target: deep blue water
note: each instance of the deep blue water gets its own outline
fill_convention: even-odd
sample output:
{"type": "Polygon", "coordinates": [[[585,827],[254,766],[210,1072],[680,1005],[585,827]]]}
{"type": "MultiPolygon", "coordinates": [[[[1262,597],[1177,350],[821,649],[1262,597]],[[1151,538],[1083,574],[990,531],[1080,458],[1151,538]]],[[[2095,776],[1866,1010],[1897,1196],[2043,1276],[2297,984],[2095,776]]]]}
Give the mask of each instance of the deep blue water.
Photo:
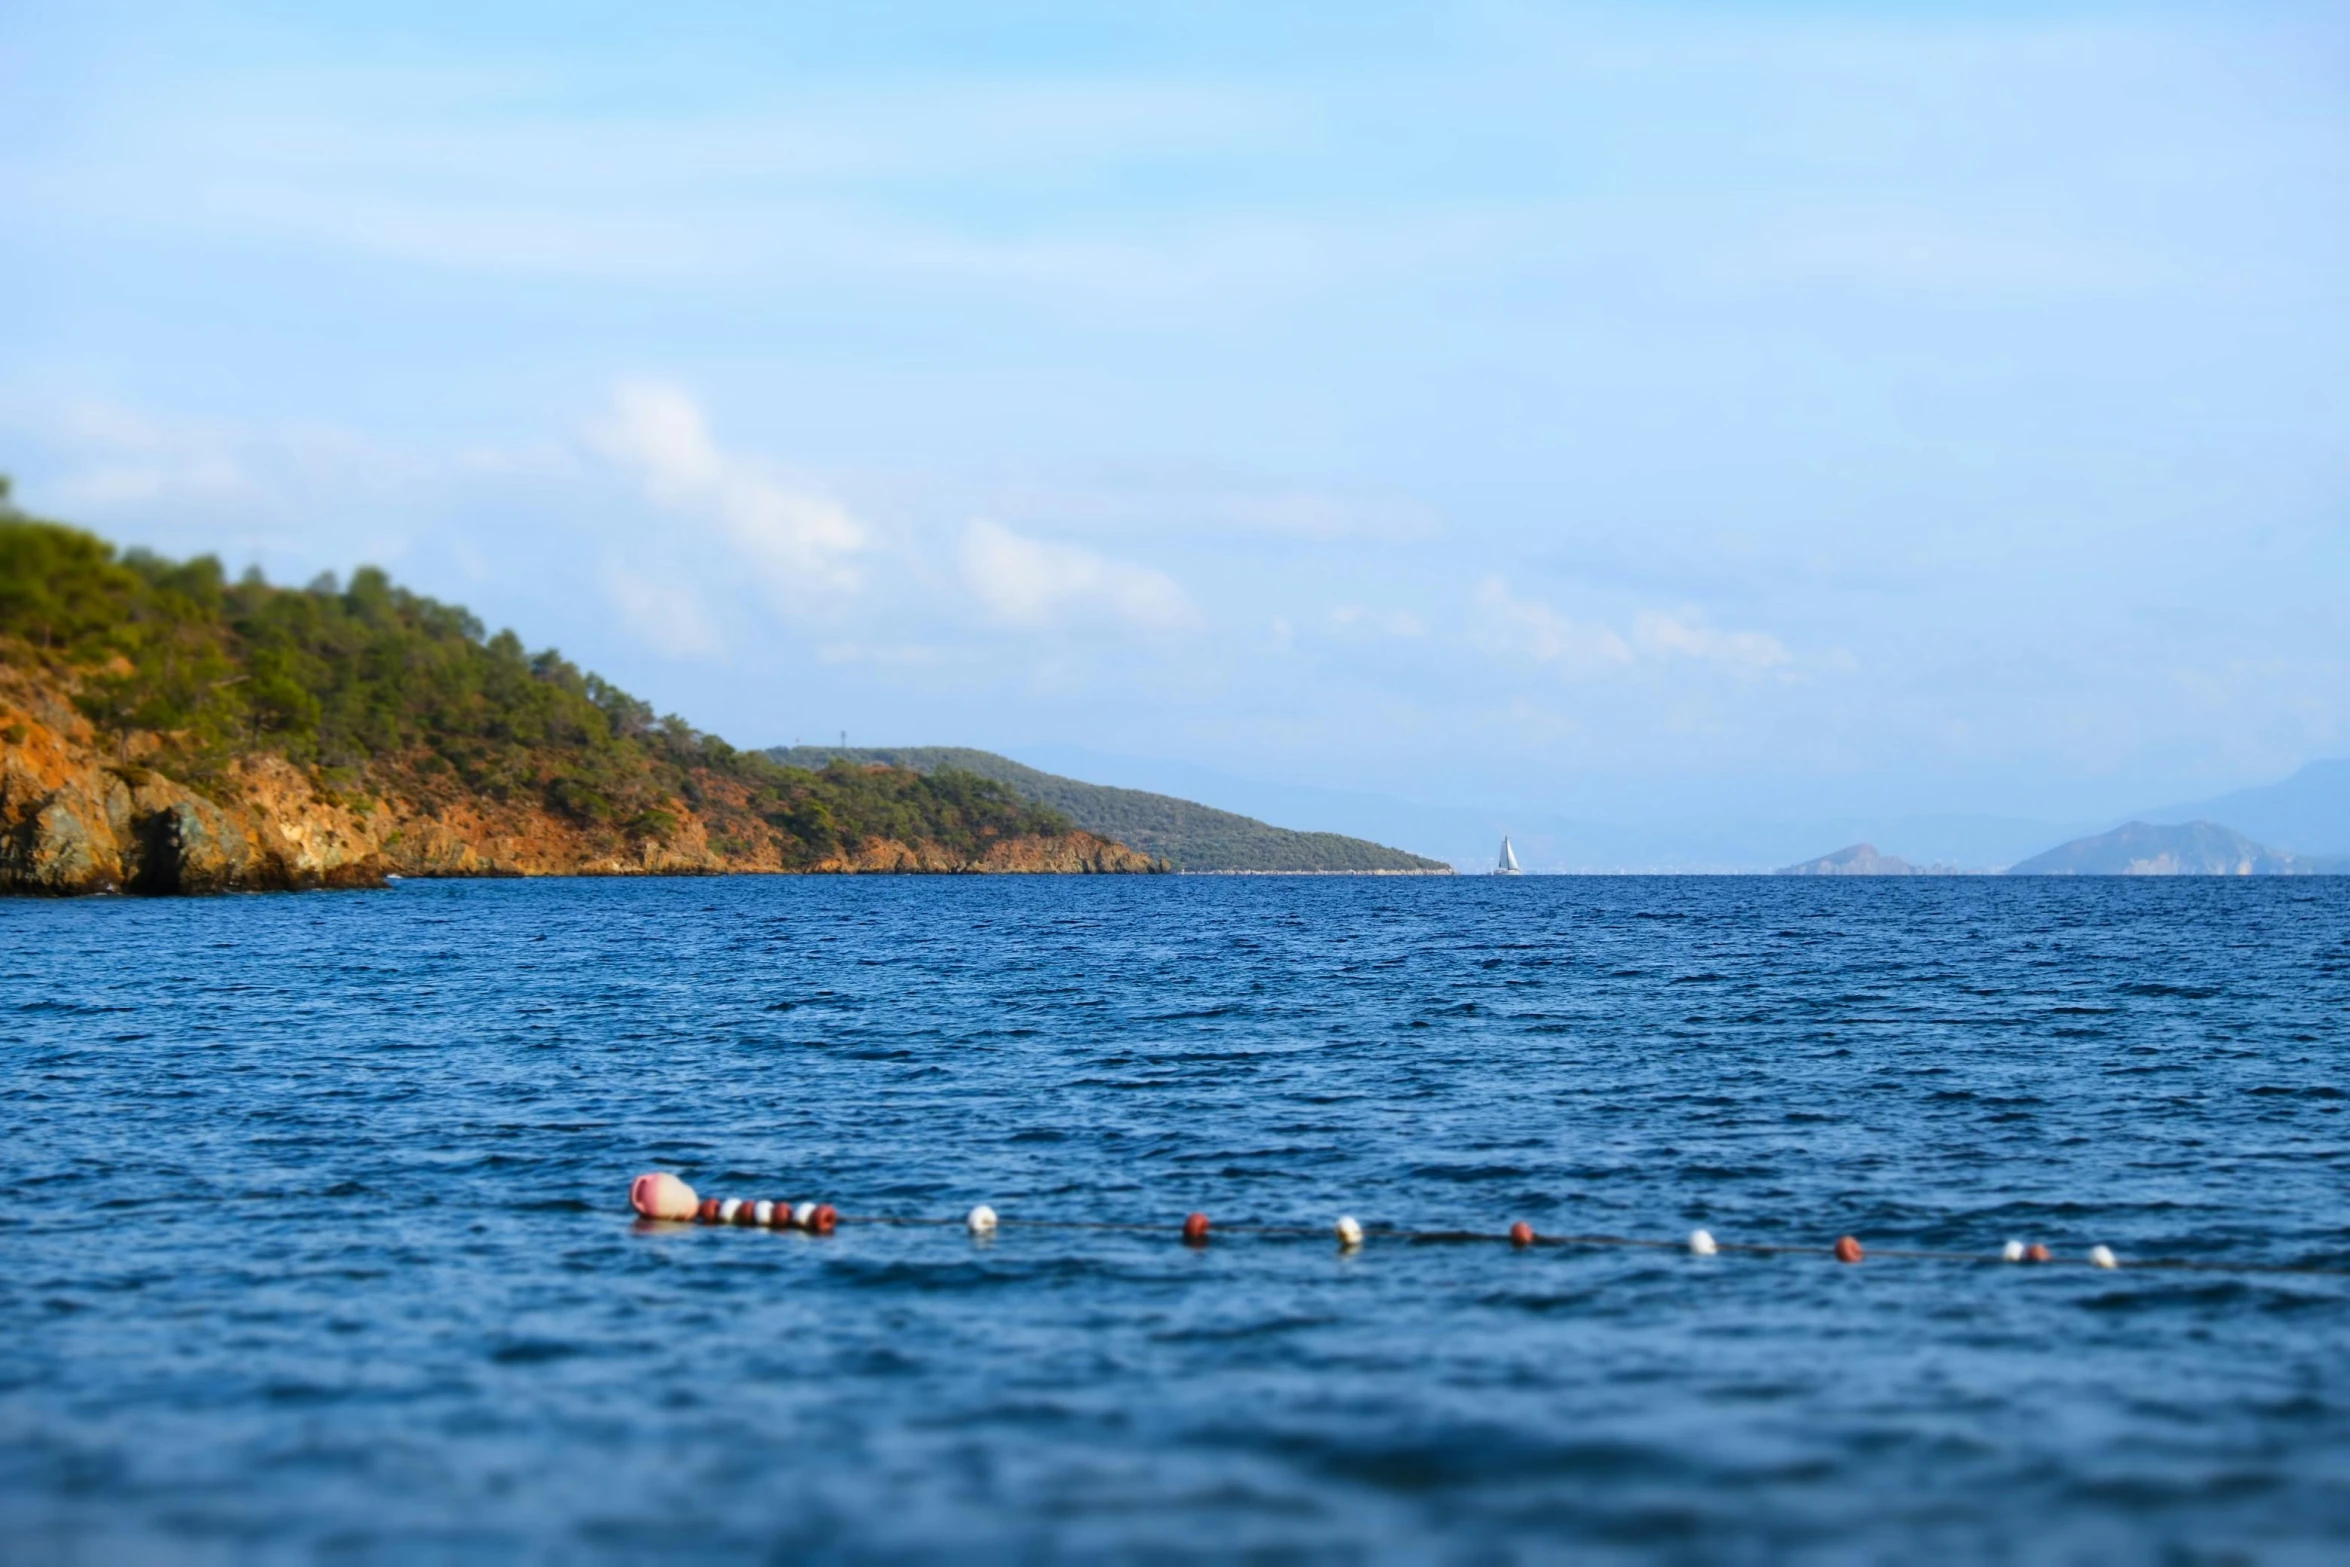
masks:
{"type": "Polygon", "coordinates": [[[0,1560],[21,1561],[1193,1557],[1251,1551],[1271,1559],[2342,1560],[2350,1550],[2350,1278],[1576,1250],[1225,1237],[1195,1253],[1174,1240],[1180,1217],[1538,1229],[1767,1242],[1993,1250],[2009,1237],[2150,1256],[2350,1267],[2350,880],[2169,881],[1640,879],[749,878],[703,881],[409,883],[389,893],[0,905],[0,1174],[0,1560]],[[713,1192],[829,1198],[847,1212],[1155,1221],[1154,1233],[848,1228],[832,1237],[633,1224],[625,1183],[658,1166],[713,1192]]]}

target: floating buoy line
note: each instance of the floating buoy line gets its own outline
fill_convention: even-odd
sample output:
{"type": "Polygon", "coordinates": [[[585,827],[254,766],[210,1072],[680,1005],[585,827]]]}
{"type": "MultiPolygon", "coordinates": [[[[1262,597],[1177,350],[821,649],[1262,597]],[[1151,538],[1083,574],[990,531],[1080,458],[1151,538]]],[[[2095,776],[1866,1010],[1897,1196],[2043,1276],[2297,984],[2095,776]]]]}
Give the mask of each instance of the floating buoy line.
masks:
{"type": "Polygon", "coordinates": [[[1201,1248],[1223,1235],[1284,1239],[1325,1238],[1346,1254],[1358,1252],[1374,1241],[1418,1245],[1505,1244],[1512,1248],[1610,1248],[1684,1252],[1699,1259],[1725,1255],[1826,1257],[1844,1265],[1858,1265],[1868,1257],[1912,1261],[2085,1266],[2101,1270],[2164,1270],[2350,1277],[2350,1268],[2312,1264],[2224,1262],[2162,1257],[2122,1259],[2105,1244],[2092,1245],[2078,1256],[2059,1255],[2043,1243],[2009,1240],[1999,1252],[1864,1247],[1854,1235],[1842,1235],[1830,1246],[1720,1241],[1702,1227],[1680,1240],[1589,1234],[1545,1234],[1518,1220],[1506,1232],[1422,1229],[1367,1224],[1345,1215],[1329,1226],[1271,1223],[1212,1224],[1206,1212],[1192,1212],[1175,1227],[1164,1223],[1004,1218],[984,1203],[960,1218],[887,1215],[844,1215],[828,1203],[701,1197],[678,1177],[650,1172],[631,1183],[631,1207],[647,1221],[792,1230],[828,1237],[842,1226],[962,1229],[981,1240],[1013,1228],[1035,1231],[1177,1235],[1186,1246],[1201,1248]]]}

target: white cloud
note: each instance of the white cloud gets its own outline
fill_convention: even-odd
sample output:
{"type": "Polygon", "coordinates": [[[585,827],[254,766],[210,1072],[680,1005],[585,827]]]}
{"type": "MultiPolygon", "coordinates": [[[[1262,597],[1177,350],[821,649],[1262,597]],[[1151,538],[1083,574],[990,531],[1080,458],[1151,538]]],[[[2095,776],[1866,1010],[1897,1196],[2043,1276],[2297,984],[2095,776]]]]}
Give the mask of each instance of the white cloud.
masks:
{"type": "Polygon", "coordinates": [[[1796,662],[1793,655],[1779,639],[1765,632],[1721,630],[1705,625],[1693,611],[1684,610],[1677,616],[1649,609],[1636,614],[1629,638],[1604,624],[1577,622],[1540,602],[1515,598],[1497,575],[1482,583],[1475,599],[1482,616],[1477,639],[1490,650],[1509,652],[1558,669],[1569,678],[1588,678],[1645,663],[1652,665],[1685,660],[1749,679],[1796,662]]]}
{"type": "Polygon", "coordinates": [[[222,497],[240,494],[248,488],[244,471],[234,459],[222,454],[175,463],[167,461],[102,462],[65,475],[55,488],[59,501],[67,507],[96,509],[190,497],[222,497]]]}
{"type": "Polygon", "coordinates": [[[29,394],[0,388],[0,439],[25,453],[19,500],[31,508],[173,556],[209,553],[223,556],[232,568],[261,564],[278,580],[303,580],[324,566],[342,571],[358,560],[398,567],[432,525],[434,502],[419,500],[421,490],[449,472],[444,460],[314,421],[251,423],[154,412],[110,400],[29,394]]]}
{"type": "Polygon", "coordinates": [[[839,503],[794,489],[756,463],[719,448],[697,403],[681,389],[661,383],[629,383],[617,388],[609,415],[591,428],[591,440],[604,455],[639,474],[649,498],[666,509],[715,521],[723,537],[786,605],[801,607],[818,598],[855,592],[860,580],[844,558],[868,547],[867,531],[839,503]]]}
{"type": "Polygon", "coordinates": [[[1720,631],[1655,611],[1644,611],[1635,618],[1634,641],[1642,652],[1654,657],[1683,656],[1737,673],[1753,675],[1794,662],[1792,653],[1775,637],[1761,632],[1720,631]]]}
{"type": "Polygon", "coordinates": [[[1571,678],[1587,678],[1633,663],[1634,650],[1620,635],[1603,625],[1580,624],[1537,601],[1519,599],[1510,594],[1504,581],[1496,575],[1482,583],[1475,598],[1483,617],[1478,630],[1479,640],[1491,650],[1512,652],[1546,665],[1554,665],[1571,678]]]}
{"type": "Polygon", "coordinates": [[[1029,628],[1084,624],[1103,624],[1148,631],[1176,631],[1198,625],[1201,616],[1181,587],[1166,574],[1073,545],[1024,537],[992,521],[976,520],[967,528],[960,555],[965,583],[994,619],[1007,625],[1029,628]]]}
{"type": "Polygon", "coordinates": [[[2085,246],[1911,223],[1863,223],[1821,228],[1794,235],[1780,245],[1773,260],[1791,274],[1890,287],[1947,290],[1987,288],[2101,292],[2160,282],[2161,270],[2145,258],[2085,246]]]}
{"type": "Polygon", "coordinates": [[[1442,520],[1433,508],[1403,493],[1367,488],[1326,487],[1196,467],[1131,465],[1071,476],[1029,475],[1001,485],[980,507],[1063,532],[1103,534],[1168,533],[1194,540],[1207,533],[1259,535],[1329,542],[1360,540],[1396,542],[1433,537],[1442,531],[1442,520]]]}
{"type": "Polygon", "coordinates": [[[168,102],[116,129],[103,151],[70,139],[6,179],[7,195],[152,225],[293,239],[438,266],[529,275],[676,280],[905,277],[1130,297],[1196,296],[1257,283],[1294,282],[1425,242],[1444,225],[1356,223],[1349,232],[1284,214],[1216,213],[1140,230],[1126,223],[1027,233],[923,211],[907,190],[1098,181],[1169,158],[1246,157],[1299,116],[1290,98],[1213,82],[1141,78],[867,79],[765,92],[757,110],[726,106],[720,93],[694,111],[582,112],[553,105],[541,85],[462,74],[315,63],[295,78],[204,73],[168,81],[168,102]]]}
{"type": "Polygon", "coordinates": [[[85,402],[68,405],[58,423],[58,434],[83,460],[60,477],[55,488],[59,501],[67,507],[100,509],[162,500],[232,496],[244,492],[249,484],[232,435],[218,428],[187,424],[169,425],[112,404],[85,402]]]}
{"type": "Polygon", "coordinates": [[[935,644],[914,643],[833,642],[817,648],[818,661],[828,665],[863,664],[895,669],[925,669],[978,662],[978,655],[970,650],[935,644]]]}
{"type": "Polygon", "coordinates": [[[51,488],[57,504],[96,511],[155,503],[256,502],[272,490],[300,481],[377,482],[408,472],[414,464],[347,433],[316,426],[246,428],[215,421],[161,418],[114,403],[79,399],[29,422],[51,437],[69,461],[51,488]]]}
{"type": "Polygon", "coordinates": [[[1343,629],[1360,627],[1396,638],[1418,637],[1424,635],[1425,627],[1417,616],[1406,610],[1378,611],[1359,605],[1342,605],[1333,608],[1328,615],[1332,624],[1343,629]]]}
{"type": "Polygon", "coordinates": [[[607,570],[603,583],[607,598],[620,613],[624,625],[654,652],[673,659],[711,659],[721,655],[723,639],[700,601],[688,588],[650,578],[638,572],[615,565],[607,570]]]}

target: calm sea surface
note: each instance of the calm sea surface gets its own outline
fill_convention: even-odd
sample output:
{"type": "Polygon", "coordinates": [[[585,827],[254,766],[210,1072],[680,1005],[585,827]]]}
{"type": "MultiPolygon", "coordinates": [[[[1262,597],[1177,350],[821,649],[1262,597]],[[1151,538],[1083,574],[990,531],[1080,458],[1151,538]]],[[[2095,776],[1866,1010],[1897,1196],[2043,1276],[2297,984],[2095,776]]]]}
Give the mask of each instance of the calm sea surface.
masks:
{"type": "Polygon", "coordinates": [[[2350,881],[1043,878],[416,883],[373,894],[0,904],[0,1558],[10,1562],[1019,1558],[2332,1560],[2350,1557],[2350,1278],[1636,1252],[1225,1237],[1195,1253],[1175,1241],[1180,1217],[1537,1229],[1768,1242],[1994,1250],[2009,1237],[2144,1256],[2350,1266],[2350,881]],[[1154,1221],[1155,1234],[850,1227],[833,1237],[634,1224],[626,1182],[658,1166],[713,1192],[832,1199],[844,1212],[1154,1221]]]}

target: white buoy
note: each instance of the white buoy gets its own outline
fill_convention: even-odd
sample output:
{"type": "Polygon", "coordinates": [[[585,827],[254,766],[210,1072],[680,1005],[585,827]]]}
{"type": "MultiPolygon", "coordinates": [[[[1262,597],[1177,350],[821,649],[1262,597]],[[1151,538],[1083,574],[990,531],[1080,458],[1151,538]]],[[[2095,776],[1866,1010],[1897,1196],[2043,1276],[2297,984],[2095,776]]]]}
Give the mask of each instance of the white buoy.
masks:
{"type": "Polygon", "coordinates": [[[991,1206],[981,1204],[973,1208],[969,1213],[966,1221],[969,1232],[975,1236],[993,1235],[998,1227],[998,1216],[991,1206]]]}
{"type": "Polygon", "coordinates": [[[1364,1239],[1363,1227],[1357,1219],[1351,1216],[1341,1216],[1335,1223],[1334,1230],[1341,1250],[1352,1251],[1360,1248],[1364,1239]]]}
{"type": "Polygon", "coordinates": [[[753,1223],[759,1227],[771,1227],[774,1215],[774,1202],[767,1200],[758,1200],[753,1207],[753,1223]]]}
{"type": "Polygon", "coordinates": [[[743,1206],[743,1200],[738,1198],[728,1198],[721,1202],[719,1212],[719,1222],[725,1224],[734,1223],[743,1206]]]}
{"type": "Polygon", "coordinates": [[[2002,1260],[2008,1263],[2018,1263],[2024,1260],[2025,1248],[2022,1242],[2012,1239],[2006,1242],[2002,1250],[2002,1260]]]}
{"type": "Polygon", "coordinates": [[[2088,1259],[2093,1266],[2103,1269],[2114,1269],[2119,1266],[2117,1257],[2107,1246],[2100,1244],[2091,1247],[2088,1253],[2088,1259]]]}
{"type": "Polygon", "coordinates": [[[797,1204],[792,1211],[792,1224],[805,1230],[818,1205],[812,1201],[804,1201],[797,1204]]]}
{"type": "Polygon", "coordinates": [[[1688,1239],[1688,1247],[1691,1255],[1701,1257],[1710,1257],[1718,1254],[1718,1244],[1708,1230],[1700,1228],[1691,1232],[1688,1239]]]}

